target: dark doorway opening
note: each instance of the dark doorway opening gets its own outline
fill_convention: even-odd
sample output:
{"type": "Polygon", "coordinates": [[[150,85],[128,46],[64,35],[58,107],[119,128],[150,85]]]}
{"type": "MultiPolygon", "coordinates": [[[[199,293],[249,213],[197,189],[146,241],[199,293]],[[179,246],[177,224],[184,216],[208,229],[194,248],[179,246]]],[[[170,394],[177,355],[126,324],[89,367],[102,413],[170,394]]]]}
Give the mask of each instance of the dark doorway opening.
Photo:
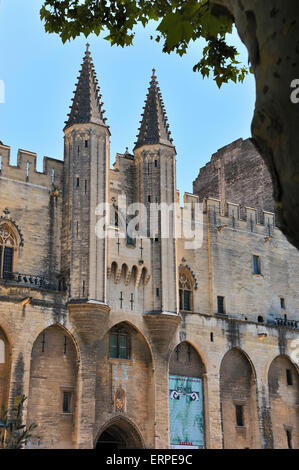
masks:
{"type": "Polygon", "coordinates": [[[125,449],[140,449],[144,447],[140,436],[138,432],[133,425],[124,419],[118,419],[108,426],[100,435],[96,444],[96,449],[106,449],[110,450],[125,449]]]}
{"type": "Polygon", "coordinates": [[[104,431],[101,435],[96,445],[96,449],[102,449],[113,450],[122,449],[126,448],[126,445],[121,436],[116,434],[117,433],[112,433],[108,431],[104,431]]]}

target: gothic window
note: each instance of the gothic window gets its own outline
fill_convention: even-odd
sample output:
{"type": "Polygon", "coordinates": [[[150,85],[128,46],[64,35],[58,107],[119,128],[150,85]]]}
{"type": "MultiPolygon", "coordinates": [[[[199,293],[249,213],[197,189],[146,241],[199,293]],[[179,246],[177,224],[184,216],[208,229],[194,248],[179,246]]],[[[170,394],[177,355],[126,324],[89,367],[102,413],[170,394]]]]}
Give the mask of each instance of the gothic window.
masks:
{"type": "Polygon", "coordinates": [[[180,311],[193,311],[193,293],[194,281],[191,274],[187,268],[180,269],[179,282],[179,305],[180,311]]]}
{"type": "Polygon", "coordinates": [[[110,333],[109,344],[109,358],[126,359],[130,359],[130,336],[126,329],[123,327],[118,326],[113,328],[110,333]]]}
{"type": "Polygon", "coordinates": [[[0,226],[0,277],[6,279],[10,277],[10,275],[13,271],[14,259],[14,255],[17,248],[17,240],[15,235],[10,228],[8,224],[4,224],[0,226]]]}

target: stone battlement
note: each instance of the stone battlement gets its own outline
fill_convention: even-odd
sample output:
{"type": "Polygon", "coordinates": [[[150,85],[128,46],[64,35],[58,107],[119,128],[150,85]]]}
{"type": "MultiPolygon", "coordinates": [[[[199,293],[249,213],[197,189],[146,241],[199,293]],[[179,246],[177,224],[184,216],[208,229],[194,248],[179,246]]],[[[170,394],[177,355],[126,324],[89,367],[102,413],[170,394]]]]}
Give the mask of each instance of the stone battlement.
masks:
{"type": "Polygon", "coordinates": [[[240,221],[244,221],[248,223],[252,226],[257,225],[262,225],[268,228],[274,229],[276,226],[275,218],[275,214],[266,210],[261,212],[256,208],[249,207],[241,204],[237,204],[226,201],[222,201],[218,199],[212,198],[205,198],[203,201],[203,209],[206,214],[209,210],[215,217],[220,216],[221,218],[225,218],[229,221],[235,220],[235,222],[240,221]]]}
{"type": "Polygon", "coordinates": [[[62,161],[47,157],[43,157],[43,171],[41,172],[37,171],[37,154],[33,152],[21,149],[18,150],[17,159],[17,165],[10,165],[10,147],[0,143],[0,177],[41,186],[48,187],[56,186],[60,187],[62,183],[64,161],[62,161]]]}
{"type": "Polygon", "coordinates": [[[240,204],[233,203],[228,201],[223,201],[219,199],[209,197],[205,198],[201,201],[198,196],[190,193],[184,193],[184,204],[189,203],[187,204],[193,203],[194,204],[203,203],[203,212],[206,213],[210,210],[213,213],[222,217],[225,217],[229,219],[235,218],[236,220],[240,220],[249,222],[251,221],[255,224],[268,226],[275,227],[275,214],[271,212],[263,210],[261,214],[258,209],[247,206],[240,204]]]}

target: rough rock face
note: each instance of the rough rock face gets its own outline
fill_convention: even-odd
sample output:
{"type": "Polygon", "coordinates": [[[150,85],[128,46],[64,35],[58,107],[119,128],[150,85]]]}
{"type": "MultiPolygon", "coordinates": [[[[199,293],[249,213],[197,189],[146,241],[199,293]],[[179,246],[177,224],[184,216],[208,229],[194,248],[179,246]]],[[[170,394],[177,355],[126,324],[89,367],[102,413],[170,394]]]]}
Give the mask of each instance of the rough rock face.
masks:
{"type": "Polygon", "coordinates": [[[269,0],[265,2],[254,0],[215,0],[213,1],[226,7],[234,17],[237,30],[242,41],[248,49],[249,59],[256,81],[256,102],[252,125],[252,134],[254,141],[269,169],[273,183],[275,206],[279,227],[290,242],[299,249],[299,244],[298,200],[299,196],[299,166],[298,151],[299,137],[298,130],[299,104],[291,98],[293,81],[299,78],[298,18],[299,12],[299,3],[294,1],[269,0]]]}
{"type": "Polygon", "coordinates": [[[251,139],[244,140],[240,139],[218,150],[212,157],[210,162],[201,169],[197,178],[193,183],[193,191],[201,200],[205,197],[213,197],[218,199],[252,207],[258,210],[259,215],[264,211],[274,212],[274,204],[272,184],[270,175],[265,163],[253,144],[251,139]]]}

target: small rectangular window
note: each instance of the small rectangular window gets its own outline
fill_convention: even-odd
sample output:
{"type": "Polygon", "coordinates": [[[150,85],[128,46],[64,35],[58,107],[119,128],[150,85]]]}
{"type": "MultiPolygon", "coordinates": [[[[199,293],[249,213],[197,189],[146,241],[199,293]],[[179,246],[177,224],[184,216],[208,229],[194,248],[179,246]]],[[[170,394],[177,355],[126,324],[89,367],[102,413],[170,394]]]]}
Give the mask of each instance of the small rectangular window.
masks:
{"type": "Polygon", "coordinates": [[[214,342],[214,338],[213,333],[212,331],[210,334],[210,341],[213,342],[214,342]]]}
{"type": "Polygon", "coordinates": [[[218,313],[223,314],[224,312],[224,297],[222,296],[218,296],[217,299],[217,309],[218,313]]]}
{"type": "Polygon", "coordinates": [[[261,274],[261,270],[260,257],[256,255],[253,255],[253,273],[256,274],[261,274]]]}
{"type": "Polygon", "coordinates": [[[71,413],[71,392],[67,391],[64,391],[63,394],[63,413],[71,413]]]}
{"type": "Polygon", "coordinates": [[[240,426],[244,426],[244,419],[243,406],[241,405],[236,405],[236,425],[242,427],[240,426]]]}
{"type": "Polygon", "coordinates": [[[281,297],[280,300],[280,305],[281,309],[285,309],[286,308],[285,305],[285,299],[281,297]]]}
{"type": "Polygon", "coordinates": [[[76,185],[78,188],[80,184],[80,180],[78,176],[76,179],[76,185]]]}
{"type": "Polygon", "coordinates": [[[129,338],[128,334],[118,333],[114,333],[110,334],[109,351],[109,356],[110,358],[129,359],[130,355],[130,351],[129,338]]]}
{"type": "Polygon", "coordinates": [[[154,166],[157,167],[158,165],[158,163],[156,159],[154,162],[154,166]]]}
{"type": "Polygon", "coordinates": [[[85,140],[85,148],[89,147],[88,146],[88,142],[89,141],[85,140]]]}
{"type": "Polygon", "coordinates": [[[148,202],[151,202],[151,197],[152,196],[148,195],[148,202]]]}
{"type": "Polygon", "coordinates": [[[292,449],[292,434],[290,430],[286,430],[287,441],[288,449],[292,449]]]}
{"type": "Polygon", "coordinates": [[[293,385],[292,375],[292,371],[290,369],[286,369],[286,373],[287,385],[291,385],[289,386],[293,385]]]}
{"type": "Polygon", "coordinates": [[[156,296],[159,297],[159,288],[156,288],[156,296]]]}

